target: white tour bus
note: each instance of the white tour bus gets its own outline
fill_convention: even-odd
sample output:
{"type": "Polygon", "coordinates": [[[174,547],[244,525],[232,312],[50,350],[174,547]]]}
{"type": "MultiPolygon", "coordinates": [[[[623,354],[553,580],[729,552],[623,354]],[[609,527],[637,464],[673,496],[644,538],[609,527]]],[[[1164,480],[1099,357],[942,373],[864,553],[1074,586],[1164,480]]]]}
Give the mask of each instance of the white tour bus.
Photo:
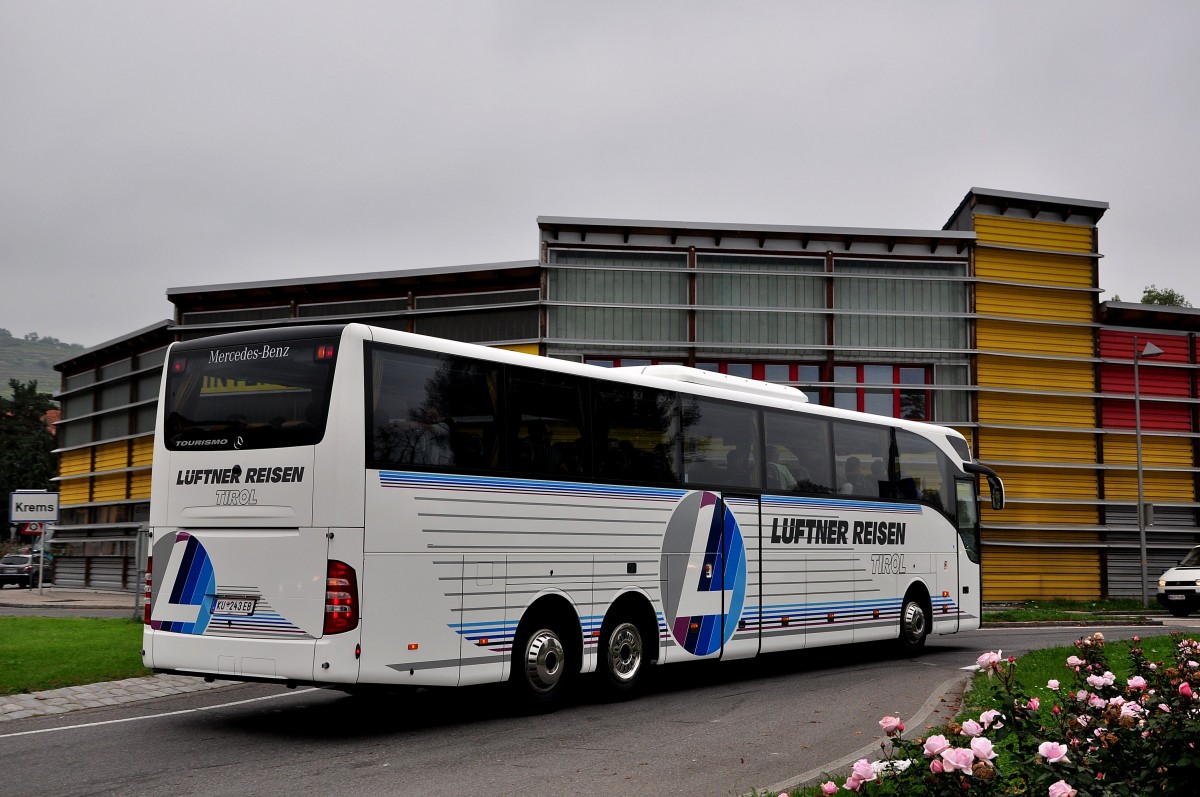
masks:
{"type": "Polygon", "coordinates": [[[582,672],[619,693],[633,690],[651,664],[750,657],[773,651],[889,639],[914,652],[928,636],[977,628],[981,617],[977,477],[986,476],[993,506],[1003,506],[1003,488],[995,473],[973,461],[964,437],[949,428],[814,406],[796,389],[676,366],[607,369],[349,323],[244,332],[173,344],[167,357],[155,444],[143,656],[152,670],[226,679],[334,686],[464,685],[508,680],[535,701],[551,702],[582,672]]]}

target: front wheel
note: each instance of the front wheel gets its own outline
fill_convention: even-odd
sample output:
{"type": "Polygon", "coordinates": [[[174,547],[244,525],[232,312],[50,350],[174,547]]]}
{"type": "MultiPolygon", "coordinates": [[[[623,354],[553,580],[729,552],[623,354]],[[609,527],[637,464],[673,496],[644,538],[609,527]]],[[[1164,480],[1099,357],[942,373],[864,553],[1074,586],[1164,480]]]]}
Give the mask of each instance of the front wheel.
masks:
{"type": "Polygon", "coordinates": [[[601,653],[601,664],[606,680],[606,684],[613,693],[619,695],[627,695],[635,691],[642,678],[648,663],[641,630],[636,624],[628,621],[610,622],[606,621],[601,631],[602,648],[601,653]]]}
{"type": "Polygon", "coordinates": [[[908,654],[914,654],[920,651],[924,645],[929,632],[929,620],[924,603],[912,597],[906,597],[902,608],[900,628],[898,642],[902,652],[908,654]]]}
{"type": "Polygon", "coordinates": [[[1187,617],[1192,611],[1187,605],[1174,605],[1174,604],[1167,607],[1170,614],[1176,617],[1181,617],[1179,618],[1187,617]]]}
{"type": "Polygon", "coordinates": [[[531,625],[531,630],[521,635],[513,651],[514,655],[511,682],[522,696],[533,701],[536,706],[547,708],[559,702],[570,681],[570,663],[562,632],[552,624],[537,623],[531,625]]]}

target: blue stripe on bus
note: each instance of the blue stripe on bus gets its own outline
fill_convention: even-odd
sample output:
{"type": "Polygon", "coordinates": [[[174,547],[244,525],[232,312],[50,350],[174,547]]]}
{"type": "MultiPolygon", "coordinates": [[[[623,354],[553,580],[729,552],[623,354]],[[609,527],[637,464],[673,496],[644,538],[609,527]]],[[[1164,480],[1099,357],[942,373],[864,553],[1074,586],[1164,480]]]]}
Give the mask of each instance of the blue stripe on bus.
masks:
{"type": "Polygon", "coordinates": [[[469,489],[514,492],[552,493],[612,498],[617,497],[636,499],[676,500],[688,492],[683,489],[667,489],[614,485],[604,485],[562,481],[473,476],[452,474],[381,470],[379,474],[381,487],[423,487],[433,489],[469,489]]]}

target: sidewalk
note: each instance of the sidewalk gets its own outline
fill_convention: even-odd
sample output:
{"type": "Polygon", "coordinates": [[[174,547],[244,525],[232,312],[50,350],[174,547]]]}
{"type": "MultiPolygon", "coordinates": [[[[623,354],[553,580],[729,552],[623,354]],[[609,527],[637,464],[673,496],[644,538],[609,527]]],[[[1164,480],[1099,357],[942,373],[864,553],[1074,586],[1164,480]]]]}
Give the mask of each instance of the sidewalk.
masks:
{"type": "Polygon", "coordinates": [[[26,589],[8,586],[0,589],[0,607],[30,609],[44,608],[49,609],[79,609],[128,610],[132,618],[135,604],[135,594],[128,592],[106,591],[82,588],[59,587],[48,583],[41,588],[26,589]]]}
{"type": "MultiPolygon", "coordinates": [[[[84,709],[116,705],[189,692],[230,687],[230,682],[207,682],[198,677],[156,674],[148,676],[69,687],[33,693],[0,696],[0,725],[6,721],[41,715],[59,714],[84,709]]],[[[60,616],[65,612],[80,616],[88,616],[94,611],[101,611],[110,617],[114,610],[127,612],[129,617],[133,617],[135,598],[134,593],[70,588],[45,585],[42,590],[7,587],[0,589],[0,614],[6,608],[23,610],[21,614],[37,614],[39,609],[46,610],[47,615],[60,616]]]]}

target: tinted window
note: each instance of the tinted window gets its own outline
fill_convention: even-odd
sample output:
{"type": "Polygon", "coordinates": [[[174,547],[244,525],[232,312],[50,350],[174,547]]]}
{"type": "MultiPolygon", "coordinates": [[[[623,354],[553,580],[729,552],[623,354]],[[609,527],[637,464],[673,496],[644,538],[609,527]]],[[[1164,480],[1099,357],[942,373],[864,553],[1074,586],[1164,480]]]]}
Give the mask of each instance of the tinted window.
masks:
{"type": "Polygon", "coordinates": [[[375,347],[371,350],[369,362],[368,431],[367,449],[375,464],[385,466],[397,465],[463,469],[489,469],[498,467],[498,410],[499,368],[491,363],[433,353],[375,347]]]}
{"type": "Polygon", "coordinates": [[[673,393],[630,385],[597,381],[593,385],[594,399],[593,431],[596,448],[596,471],[599,478],[655,484],[680,484],[680,451],[675,397],[673,393]]]}
{"type": "Polygon", "coordinates": [[[241,343],[211,347],[176,349],[171,355],[166,386],[164,438],[168,450],[210,449],[256,449],[315,444],[323,438],[338,338],[303,338],[241,343]]]}
{"type": "Polygon", "coordinates": [[[830,421],[806,415],[768,411],[764,415],[766,445],[764,449],[766,490],[776,492],[791,492],[815,494],[828,494],[834,492],[830,421]]]}
{"type": "Polygon", "coordinates": [[[695,397],[685,397],[683,403],[683,422],[685,479],[689,484],[710,485],[726,488],[757,488],[761,486],[760,476],[762,461],[758,448],[757,411],[751,407],[741,406],[695,397]]]}
{"type": "Polygon", "coordinates": [[[508,469],[523,474],[561,478],[575,478],[590,474],[591,465],[587,450],[587,433],[585,421],[588,399],[586,380],[562,374],[510,367],[508,371],[508,469]]]}
{"type": "Polygon", "coordinates": [[[929,440],[907,431],[897,429],[896,438],[898,455],[897,494],[899,498],[925,501],[948,511],[951,507],[947,507],[949,461],[939,448],[929,440]]]}
{"type": "Polygon", "coordinates": [[[845,421],[834,421],[833,426],[833,436],[837,484],[839,494],[870,497],[890,497],[889,461],[890,457],[890,430],[885,427],[876,427],[845,421]]]}

